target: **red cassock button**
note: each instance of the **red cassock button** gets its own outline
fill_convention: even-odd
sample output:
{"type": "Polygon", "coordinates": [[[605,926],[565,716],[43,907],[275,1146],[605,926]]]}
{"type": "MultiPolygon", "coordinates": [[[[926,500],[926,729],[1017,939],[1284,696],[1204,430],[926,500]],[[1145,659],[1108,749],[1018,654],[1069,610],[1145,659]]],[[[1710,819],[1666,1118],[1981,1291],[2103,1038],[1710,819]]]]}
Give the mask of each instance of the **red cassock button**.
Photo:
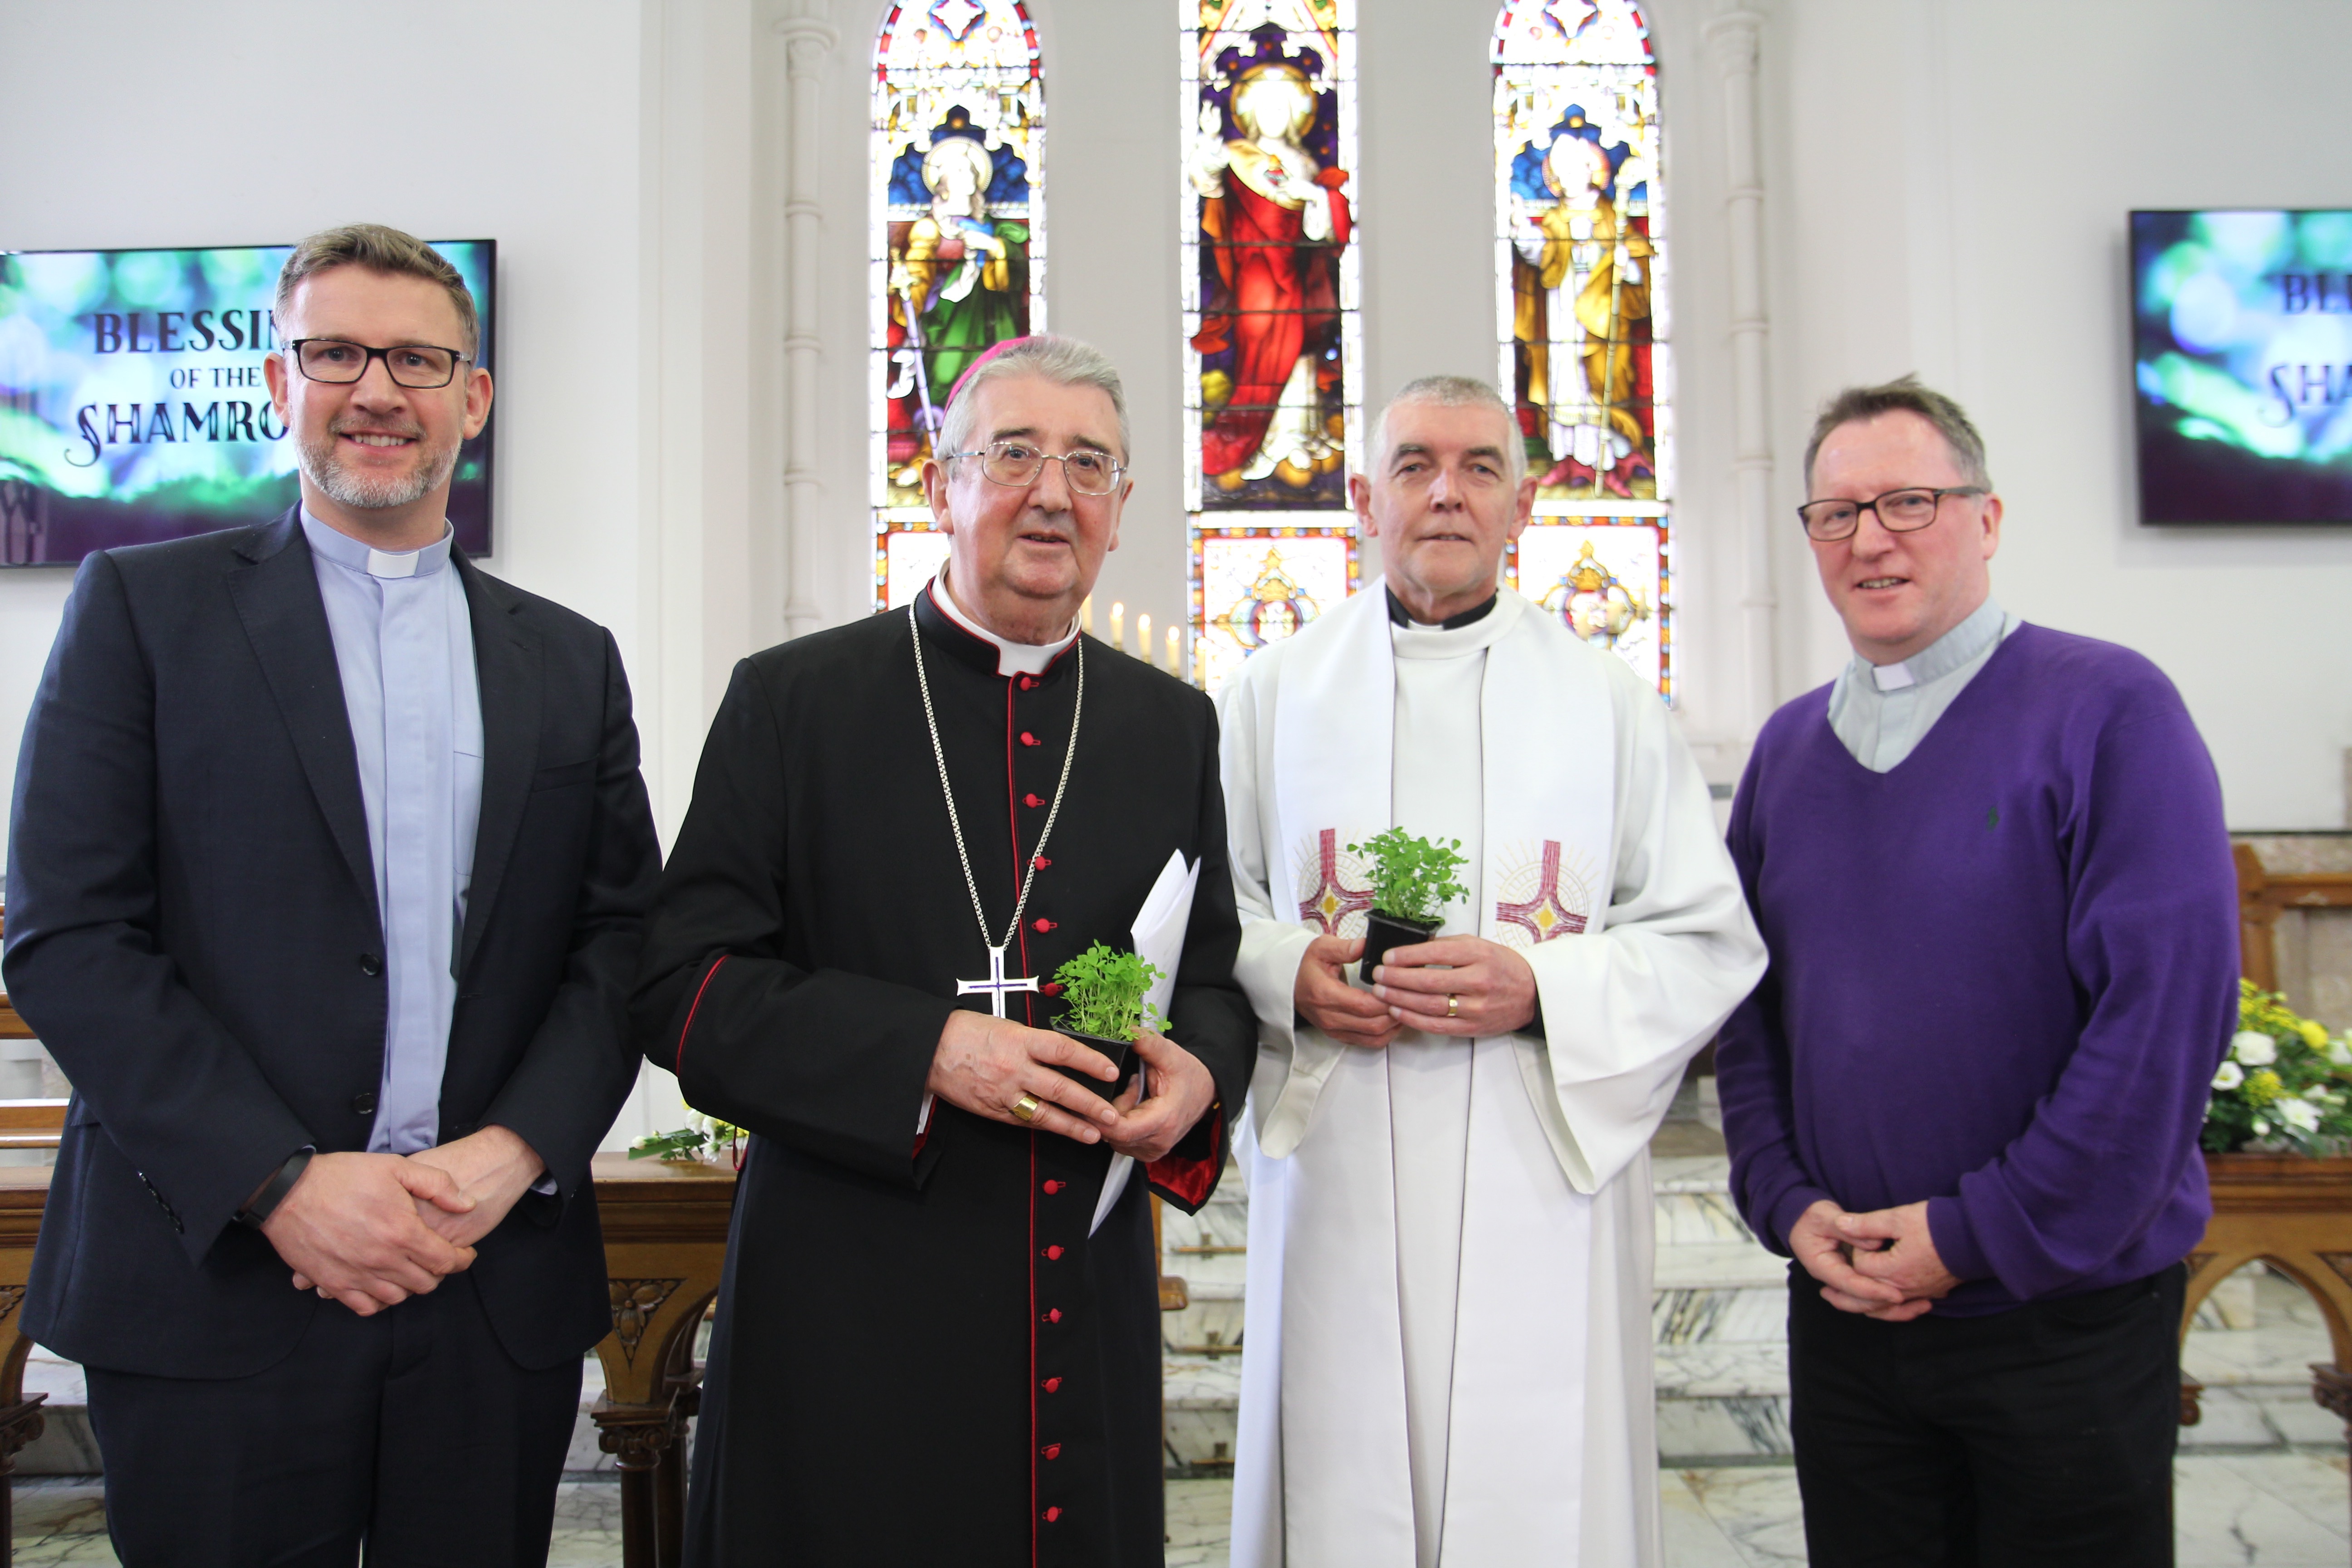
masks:
{"type": "Polygon", "coordinates": [[[1057,1261],[1065,1250],[1059,1244],[1048,1246],[1043,1252],[1043,1256],[1050,1261],[1057,1261]]]}
{"type": "Polygon", "coordinates": [[[1045,1321],[1057,1325],[1063,1315],[1058,1309],[1052,1309],[1045,1314],[1045,1321]]]}
{"type": "Polygon", "coordinates": [[[1023,802],[1028,807],[1034,808],[1045,804],[1044,799],[1032,792],[1024,795],[1023,802]]]}
{"type": "Polygon", "coordinates": [[[1044,984],[1040,989],[1045,995],[1051,997],[1062,994],[1064,989],[1059,982],[1049,982],[1044,984]]]}
{"type": "Polygon", "coordinates": [[[1039,869],[1049,868],[1053,862],[1049,858],[1040,856],[1033,858],[1033,864],[1039,869]]]}
{"type": "Polygon", "coordinates": [[[1040,743],[1033,732],[1022,731],[1019,737],[1022,745],[1034,747],[1040,743]]]}
{"type": "Polygon", "coordinates": [[[1064,1188],[1067,1184],[1057,1179],[1048,1179],[1042,1184],[1044,1193],[1049,1195],[1055,1194],[1064,1188]]]}
{"type": "Polygon", "coordinates": [[[1033,922],[1034,929],[1040,933],[1048,932],[1056,928],[1056,923],[1049,919],[1040,917],[1033,922]]]}
{"type": "Polygon", "coordinates": [[[1057,1505],[1044,1510],[1043,1517],[1045,1521],[1049,1523],[1056,1521],[1060,1516],[1062,1511],[1057,1505]]]}
{"type": "Polygon", "coordinates": [[[1025,690],[1031,689],[1035,683],[1032,678],[1024,675],[1020,679],[1019,685],[1021,689],[1025,690]]]}
{"type": "Polygon", "coordinates": [[[1045,1380],[1042,1386],[1046,1393],[1050,1394],[1057,1391],[1063,1380],[1058,1376],[1045,1380]]]}
{"type": "Polygon", "coordinates": [[[1062,1449],[1062,1445],[1057,1443],[1045,1447],[1041,1451],[1044,1458],[1049,1461],[1056,1459],[1062,1449]]]}

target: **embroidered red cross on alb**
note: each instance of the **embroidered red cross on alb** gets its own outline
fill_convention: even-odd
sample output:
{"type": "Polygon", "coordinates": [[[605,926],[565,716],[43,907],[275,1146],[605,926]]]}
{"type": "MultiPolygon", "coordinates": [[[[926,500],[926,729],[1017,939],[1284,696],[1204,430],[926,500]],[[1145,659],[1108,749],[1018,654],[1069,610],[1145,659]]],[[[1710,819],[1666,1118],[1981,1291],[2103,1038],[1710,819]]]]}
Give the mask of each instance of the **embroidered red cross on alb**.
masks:
{"type": "Polygon", "coordinates": [[[1536,942],[1584,931],[1588,923],[1586,916],[1569,909],[1559,897],[1562,847],[1560,842],[1546,840],[1543,846],[1538,896],[1524,902],[1497,902],[1496,912],[1497,921],[1518,925],[1529,932],[1536,942]]]}
{"type": "Polygon", "coordinates": [[[1350,889],[1342,881],[1337,863],[1336,828],[1325,828],[1318,834],[1318,882],[1299,902],[1300,921],[1319,925],[1323,934],[1337,936],[1340,922],[1351,912],[1370,910],[1373,897],[1369,888],[1350,889]]]}

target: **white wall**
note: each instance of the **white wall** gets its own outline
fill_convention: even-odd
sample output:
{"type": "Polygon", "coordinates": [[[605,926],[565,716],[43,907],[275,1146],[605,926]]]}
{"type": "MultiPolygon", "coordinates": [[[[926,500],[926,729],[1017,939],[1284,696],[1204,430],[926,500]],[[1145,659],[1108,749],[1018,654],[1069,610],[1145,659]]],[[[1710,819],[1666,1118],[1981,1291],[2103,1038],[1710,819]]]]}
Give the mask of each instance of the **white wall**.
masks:
{"type": "MultiPolygon", "coordinates": [[[[288,6],[234,0],[199,9],[131,0],[0,6],[0,246],[16,248],[189,247],[289,240],[339,221],[380,220],[425,236],[495,237],[499,243],[495,572],[611,626],[637,682],[650,753],[664,736],[661,647],[644,634],[657,599],[661,503],[740,516],[746,509],[745,285],[752,254],[743,244],[701,245],[706,201],[725,241],[750,224],[748,5],[735,6],[735,34],[714,43],[696,32],[729,19],[725,4],[694,5],[688,29],[639,0],[577,0],[562,7],[421,0],[394,9],[341,3],[288,6]],[[641,159],[684,99],[719,144],[662,180],[641,159]],[[661,417],[661,394],[699,391],[704,447],[661,417]],[[670,286],[699,268],[709,289],[679,288],[684,320],[648,310],[655,271],[670,286]],[[703,339],[694,374],[681,375],[664,349],[703,339]],[[691,384],[710,374],[734,380],[716,392],[691,384]],[[661,490],[684,464],[695,484],[661,490]],[[735,90],[710,66],[733,61],[735,90]]],[[[0,778],[11,777],[21,725],[70,579],[60,570],[0,573],[0,778]]],[[[620,1131],[649,1114],[633,1107],[620,1131]]]]}
{"type": "MultiPolygon", "coordinates": [[[[12,248],[177,247],[289,240],[337,222],[380,221],[428,236],[499,240],[495,571],[604,622],[632,652],[639,620],[632,571],[638,537],[636,360],[638,14],[635,0],[580,0],[555,32],[540,8],[424,0],[396,13],[348,4],[289,7],[237,0],[198,9],[130,0],[0,7],[0,245],[12,248]],[[424,84],[419,108],[395,108],[401,81],[424,84]],[[104,58],[100,74],[75,65],[104,58]]],[[[44,567],[0,574],[0,758],[10,773],[25,712],[69,576],[44,567]]]]}
{"type": "MultiPolygon", "coordinates": [[[[779,639],[795,591],[830,625],[863,614],[866,601],[866,79],[880,0],[581,0],[561,8],[497,0],[278,6],[228,0],[198,15],[155,0],[0,6],[0,246],[31,248],[254,242],[362,217],[501,241],[497,572],[613,626],[636,682],[649,784],[666,832],[683,811],[704,729],[737,657],[779,639]],[[795,540],[784,537],[786,34],[793,16],[835,30],[814,69],[815,510],[795,540]],[[426,83],[421,110],[310,74],[322,61],[426,83]]],[[[1826,680],[1844,654],[1791,516],[1810,411],[1836,386],[1916,369],[1978,414],[2011,514],[1996,588],[2022,615],[2141,648],[2179,681],[2218,756],[2235,826],[2329,826],[2344,821],[2342,752],[2352,742],[2352,674],[2332,612],[2352,589],[2352,531],[2146,531],[2133,517],[2122,226],[2132,205],[2352,205],[2352,171],[2311,115],[2352,50],[2352,10],[2336,0],[1761,0],[1769,299],[1781,694],[1826,680]]],[[[1034,0],[1048,70],[1053,327],[1099,342],[1125,369],[1137,423],[1137,495],[1098,592],[1167,622],[1183,608],[1185,548],[1178,487],[1175,0],[1034,0]]],[[[1487,0],[1360,0],[1368,402],[1430,371],[1494,372],[1487,0]]],[[[1735,763],[1741,721],[1721,85],[1702,35],[1726,0],[1654,0],[1675,246],[1675,339],[1682,370],[1678,657],[1685,731],[1735,763]]],[[[59,572],[0,572],[0,778],[5,778],[67,584],[59,572]]],[[[633,1108],[623,1131],[674,1113],[633,1108]]]]}
{"type": "MultiPolygon", "coordinates": [[[[2150,656],[2181,689],[2219,763],[2232,826],[2344,826],[2344,749],[2352,743],[2352,662],[2343,638],[2352,583],[2352,529],[2153,530],[2138,526],[2133,464],[2125,216],[2134,207],[2352,205],[2352,165],[2311,116],[2340,97],[2342,63],[2352,58],[2352,9],[2334,0],[1771,0],[1764,63],[1774,159],[1767,173],[1773,264],[1780,516],[1800,499],[1796,466],[1814,406],[1838,385],[1913,371],[1959,397],[1978,417],[2009,512],[1994,588],[2007,607],[2034,621],[2126,644],[2150,656]]],[[[1783,542],[1784,685],[1795,690],[1830,678],[1844,653],[1791,521],[1783,542]]]]}

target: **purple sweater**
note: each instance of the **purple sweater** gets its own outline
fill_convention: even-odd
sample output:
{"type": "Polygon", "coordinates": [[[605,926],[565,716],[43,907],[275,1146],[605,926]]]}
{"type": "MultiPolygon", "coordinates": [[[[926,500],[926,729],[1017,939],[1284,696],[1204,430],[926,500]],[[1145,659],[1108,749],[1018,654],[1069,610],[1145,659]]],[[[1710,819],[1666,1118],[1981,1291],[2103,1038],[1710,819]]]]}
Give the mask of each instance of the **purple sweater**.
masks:
{"type": "Polygon", "coordinates": [[[1858,763],[1831,731],[1825,686],[1780,708],[1761,732],[1734,803],[1728,842],[1771,958],[1766,977],[1721,1033],[1717,1061],[1735,1199],[1756,1235],[1782,1254],[1790,1224],[1822,1197],[1862,1212],[1927,1200],[1932,1236],[1945,1266],[1965,1281],[1935,1311],[1973,1316],[2139,1279],[2181,1259],[2199,1241],[2211,1209],[2197,1139],[2211,1079],[2233,1030],[2239,954],[2234,878],[2214,767],[2176,690],[2147,659],[2116,646],[2026,625],[2002,643],[1905,761],[1883,775],[1858,763]]]}

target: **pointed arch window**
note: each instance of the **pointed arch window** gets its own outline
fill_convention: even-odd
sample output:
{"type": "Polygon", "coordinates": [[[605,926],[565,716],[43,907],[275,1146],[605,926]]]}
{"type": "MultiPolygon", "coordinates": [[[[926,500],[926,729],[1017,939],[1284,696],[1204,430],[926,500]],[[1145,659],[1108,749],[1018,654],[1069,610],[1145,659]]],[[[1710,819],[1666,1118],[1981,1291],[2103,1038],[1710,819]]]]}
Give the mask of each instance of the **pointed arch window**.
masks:
{"type": "Polygon", "coordinates": [[[1045,330],[1045,110],[1036,28],[1020,0],[913,0],[889,7],[877,35],[871,144],[870,336],[871,488],[875,608],[899,606],[929,580],[947,553],[947,538],[934,530],[920,479],[949,393],[965,367],[997,341],[1045,330]]]}
{"type": "Polygon", "coordinates": [[[1501,6],[1493,38],[1500,374],[1514,398],[1530,470],[1539,480],[1535,520],[1507,557],[1507,578],[1590,642],[1616,652],[1670,700],[1673,693],[1671,502],[1674,492],[1674,385],[1668,289],[1670,250],[1661,155],[1657,68],[1645,21],[1633,0],[1515,0],[1501,6]]]}
{"type": "Polygon", "coordinates": [[[1354,591],[1358,539],[1346,492],[1349,466],[1361,441],[1360,255],[1357,235],[1355,0],[1178,0],[1184,163],[1181,170],[1184,497],[1188,514],[1194,679],[1212,689],[1252,650],[1285,636],[1354,591]]]}

